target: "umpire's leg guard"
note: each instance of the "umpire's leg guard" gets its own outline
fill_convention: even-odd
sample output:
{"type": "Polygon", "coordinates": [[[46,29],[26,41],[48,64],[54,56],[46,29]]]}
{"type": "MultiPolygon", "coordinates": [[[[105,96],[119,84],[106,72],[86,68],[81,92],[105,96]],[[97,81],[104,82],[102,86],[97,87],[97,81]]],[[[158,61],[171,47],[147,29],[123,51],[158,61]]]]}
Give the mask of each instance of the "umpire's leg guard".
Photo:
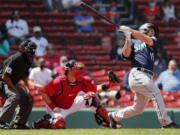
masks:
{"type": "Polygon", "coordinates": [[[18,104],[20,100],[20,95],[16,93],[10,88],[5,84],[3,83],[1,87],[2,87],[1,94],[5,95],[5,97],[7,97],[3,106],[1,109],[0,114],[0,122],[9,124],[12,121],[13,115],[18,104]]]}
{"type": "Polygon", "coordinates": [[[16,110],[16,115],[15,113],[14,119],[11,124],[12,126],[15,123],[23,125],[25,125],[27,121],[32,110],[33,104],[33,96],[29,93],[25,92],[27,91],[22,88],[17,86],[17,88],[20,94],[19,106],[16,110]]]}

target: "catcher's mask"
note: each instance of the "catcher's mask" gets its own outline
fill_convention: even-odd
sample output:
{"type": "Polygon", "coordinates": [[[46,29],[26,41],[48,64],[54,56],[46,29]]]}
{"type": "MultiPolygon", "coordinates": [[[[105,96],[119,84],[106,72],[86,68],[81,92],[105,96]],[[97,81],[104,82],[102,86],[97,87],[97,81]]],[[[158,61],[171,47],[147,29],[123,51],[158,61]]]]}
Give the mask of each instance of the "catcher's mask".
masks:
{"type": "Polygon", "coordinates": [[[154,29],[155,35],[156,36],[158,36],[159,32],[159,31],[158,27],[151,23],[144,23],[146,24],[142,24],[139,28],[139,31],[142,33],[147,34],[150,30],[152,27],[154,29]]]}
{"type": "Polygon", "coordinates": [[[67,70],[69,67],[77,80],[84,76],[85,74],[85,67],[84,63],[75,61],[76,60],[73,60],[69,61],[66,65],[67,70]]]}
{"type": "Polygon", "coordinates": [[[28,56],[32,56],[31,57],[35,56],[35,52],[37,47],[35,43],[29,40],[24,40],[26,41],[22,41],[19,48],[20,48],[20,51],[28,55],[28,56]]]}

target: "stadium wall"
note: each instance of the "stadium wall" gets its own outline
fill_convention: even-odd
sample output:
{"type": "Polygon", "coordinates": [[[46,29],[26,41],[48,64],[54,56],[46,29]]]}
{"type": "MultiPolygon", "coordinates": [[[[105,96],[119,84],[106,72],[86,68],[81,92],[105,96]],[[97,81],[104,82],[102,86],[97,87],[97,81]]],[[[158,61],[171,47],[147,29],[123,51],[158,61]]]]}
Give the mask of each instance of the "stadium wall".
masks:
{"type": "MultiPolygon", "coordinates": [[[[147,109],[143,114],[121,121],[121,125],[122,124],[124,128],[160,128],[160,125],[156,115],[156,113],[155,111],[151,109],[147,109]]],[[[82,110],[71,115],[67,117],[66,122],[67,124],[67,128],[100,128],[96,123],[94,117],[94,116],[89,109],[82,109],[82,110]]],[[[29,119],[29,124],[38,119],[42,117],[45,112],[45,109],[33,109],[33,111],[29,119]]],[[[168,114],[171,116],[172,120],[180,124],[180,109],[168,109],[168,114]]],[[[114,111],[117,109],[108,109],[108,111],[114,111]]]]}

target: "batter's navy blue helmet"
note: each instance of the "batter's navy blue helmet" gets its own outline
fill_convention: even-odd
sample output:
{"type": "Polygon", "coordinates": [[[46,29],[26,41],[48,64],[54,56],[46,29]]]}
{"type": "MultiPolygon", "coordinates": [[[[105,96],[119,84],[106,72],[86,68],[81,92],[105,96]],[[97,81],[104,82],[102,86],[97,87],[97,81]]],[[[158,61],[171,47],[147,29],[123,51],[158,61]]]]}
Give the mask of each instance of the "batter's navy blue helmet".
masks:
{"type": "Polygon", "coordinates": [[[146,23],[144,24],[143,24],[139,27],[139,31],[142,33],[147,34],[149,32],[150,28],[153,28],[155,32],[155,36],[158,36],[159,35],[159,31],[158,27],[151,23],[146,23]]]}

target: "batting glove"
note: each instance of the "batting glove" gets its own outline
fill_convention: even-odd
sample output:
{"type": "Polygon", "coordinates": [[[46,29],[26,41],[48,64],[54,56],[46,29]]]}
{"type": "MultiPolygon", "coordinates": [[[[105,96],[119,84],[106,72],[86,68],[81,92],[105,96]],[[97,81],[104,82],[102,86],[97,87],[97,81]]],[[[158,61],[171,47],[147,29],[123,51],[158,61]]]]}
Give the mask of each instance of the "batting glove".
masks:
{"type": "Polygon", "coordinates": [[[120,26],[118,30],[118,31],[125,32],[123,33],[130,31],[130,27],[124,26],[120,26]]]}
{"type": "Polygon", "coordinates": [[[126,39],[127,40],[131,40],[131,33],[133,32],[127,31],[125,32],[124,32],[126,39]]]}

